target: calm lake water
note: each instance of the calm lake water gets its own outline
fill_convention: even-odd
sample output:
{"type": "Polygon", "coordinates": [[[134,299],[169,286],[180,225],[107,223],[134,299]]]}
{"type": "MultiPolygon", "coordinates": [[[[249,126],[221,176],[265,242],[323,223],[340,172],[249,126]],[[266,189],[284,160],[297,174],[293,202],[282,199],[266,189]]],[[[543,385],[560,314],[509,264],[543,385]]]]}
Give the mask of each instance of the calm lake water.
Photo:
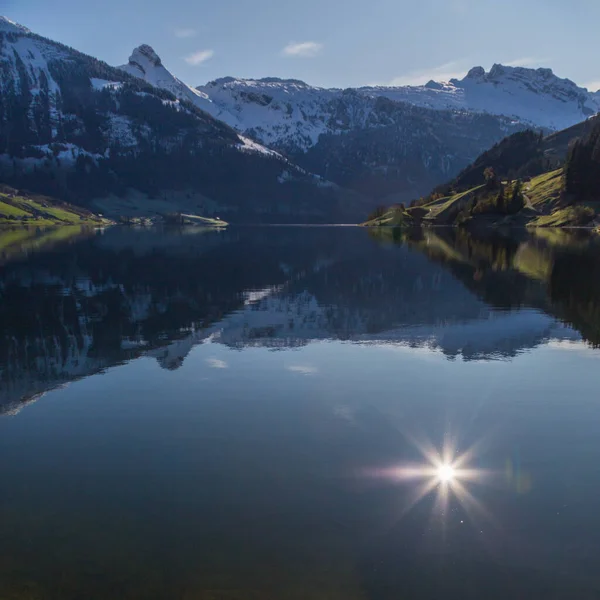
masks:
{"type": "Polygon", "coordinates": [[[587,236],[547,230],[532,236],[474,238],[449,229],[406,234],[339,227],[233,227],[226,231],[161,231],[114,228],[101,232],[0,232],[0,594],[1,600],[163,599],[190,600],[324,599],[331,600],[600,598],[600,303],[600,244],[587,236]]]}

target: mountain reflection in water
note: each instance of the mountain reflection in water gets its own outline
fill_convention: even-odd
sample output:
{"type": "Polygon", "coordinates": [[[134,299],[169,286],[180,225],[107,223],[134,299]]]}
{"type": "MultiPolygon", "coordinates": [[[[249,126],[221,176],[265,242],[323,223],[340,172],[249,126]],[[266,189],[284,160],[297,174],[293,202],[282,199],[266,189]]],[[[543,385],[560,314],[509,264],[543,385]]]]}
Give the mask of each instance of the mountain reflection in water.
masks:
{"type": "Polygon", "coordinates": [[[437,348],[451,358],[459,355],[466,359],[509,357],[548,340],[584,340],[595,345],[600,344],[600,304],[593,301],[600,293],[600,247],[593,239],[551,231],[557,239],[541,237],[475,239],[462,231],[436,230],[403,234],[402,239],[392,239],[392,230],[370,232],[376,243],[361,231],[319,228],[245,228],[221,232],[199,229],[163,232],[115,228],[99,233],[87,232],[87,240],[31,255],[13,255],[0,269],[1,381],[0,405],[6,410],[45,390],[142,355],[154,356],[164,368],[176,369],[194,346],[208,339],[232,347],[294,348],[318,340],[345,340],[364,343],[386,343],[437,348]]]}

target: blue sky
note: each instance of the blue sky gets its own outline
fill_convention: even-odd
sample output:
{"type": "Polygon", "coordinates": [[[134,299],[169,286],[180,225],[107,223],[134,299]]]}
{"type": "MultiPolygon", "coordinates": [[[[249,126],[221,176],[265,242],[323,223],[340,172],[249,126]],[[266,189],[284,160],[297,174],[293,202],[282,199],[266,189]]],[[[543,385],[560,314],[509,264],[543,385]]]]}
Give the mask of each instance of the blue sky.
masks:
{"type": "Polygon", "coordinates": [[[471,66],[480,65],[489,69],[493,63],[551,67],[560,77],[568,77],[580,84],[600,88],[600,36],[596,35],[600,17],[599,0],[317,0],[288,1],[284,0],[106,0],[92,3],[80,0],[0,0],[0,13],[27,26],[35,32],[67,44],[116,66],[127,61],[132,49],[143,42],[152,45],[172,72],[193,86],[224,75],[247,77],[278,76],[300,78],[314,85],[343,87],[373,84],[417,83],[463,75],[471,66]]]}

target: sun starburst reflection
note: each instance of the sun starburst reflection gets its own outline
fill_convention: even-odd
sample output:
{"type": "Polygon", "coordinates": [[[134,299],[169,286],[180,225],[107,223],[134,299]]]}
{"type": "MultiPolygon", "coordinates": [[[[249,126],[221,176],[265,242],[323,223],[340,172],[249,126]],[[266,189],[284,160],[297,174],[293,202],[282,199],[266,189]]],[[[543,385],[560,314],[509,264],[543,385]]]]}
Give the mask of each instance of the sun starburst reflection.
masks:
{"type": "Polygon", "coordinates": [[[443,464],[438,467],[437,472],[437,476],[440,481],[446,483],[452,482],[455,478],[456,474],[454,467],[450,465],[443,464]]]}
{"type": "Polygon", "coordinates": [[[406,504],[401,513],[405,514],[428,495],[436,492],[435,511],[445,516],[451,498],[455,498],[462,506],[466,514],[476,521],[479,517],[491,521],[491,517],[482,505],[468,489],[472,483],[481,483],[490,472],[470,466],[474,459],[478,448],[477,444],[462,453],[456,452],[456,445],[447,441],[440,452],[431,443],[409,439],[423,456],[423,462],[419,464],[405,464],[382,469],[369,469],[369,476],[400,482],[417,484],[410,490],[406,504]]]}

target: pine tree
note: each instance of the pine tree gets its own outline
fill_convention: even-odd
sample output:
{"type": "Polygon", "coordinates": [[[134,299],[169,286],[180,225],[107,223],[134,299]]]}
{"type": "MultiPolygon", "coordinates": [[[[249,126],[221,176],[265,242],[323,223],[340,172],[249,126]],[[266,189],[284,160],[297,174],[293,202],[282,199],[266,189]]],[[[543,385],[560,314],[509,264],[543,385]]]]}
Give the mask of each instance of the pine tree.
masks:
{"type": "Polygon", "coordinates": [[[525,205],[522,190],[522,184],[521,180],[517,180],[514,184],[510,200],[506,211],[510,214],[515,214],[522,210],[525,205]]]}

